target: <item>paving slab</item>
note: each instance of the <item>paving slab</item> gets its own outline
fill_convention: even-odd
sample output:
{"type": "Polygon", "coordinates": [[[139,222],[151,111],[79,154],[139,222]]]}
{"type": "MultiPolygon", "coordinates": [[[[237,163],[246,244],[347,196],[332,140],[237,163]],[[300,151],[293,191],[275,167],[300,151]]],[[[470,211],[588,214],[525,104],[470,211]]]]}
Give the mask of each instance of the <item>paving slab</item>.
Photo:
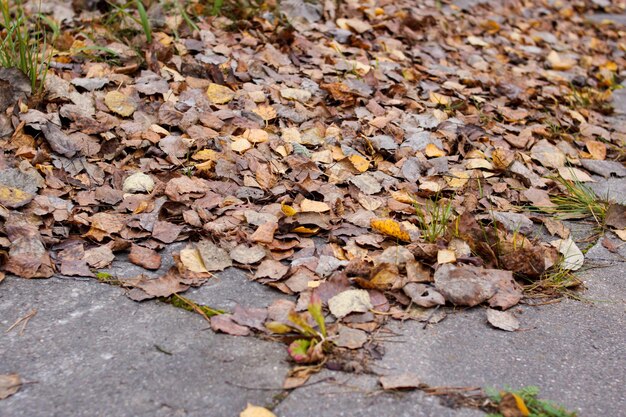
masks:
{"type": "Polygon", "coordinates": [[[386,372],[412,372],[431,385],[458,385],[502,387],[508,385],[514,388],[530,385],[540,386],[543,397],[558,401],[570,409],[578,411],[580,416],[621,416],[626,406],[624,387],[626,380],[626,282],[626,249],[623,244],[619,254],[609,253],[599,242],[588,253],[588,261],[593,267],[579,274],[589,288],[583,295],[588,302],[567,300],[554,304],[537,307],[520,307],[513,309],[521,324],[521,330],[513,333],[494,329],[487,323],[485,309],[460,310],[436,325],[424,329],[422,324],[413,322],[391,322],[389,329],[401,335],[394,343],[386,343],[386,354],[378,366],[386,372]]]}
{"type": "Polygon", "coordinates": [[[47,280],[29,280],[7,277],[0,287],[0,374],[16,372],[28,383],[18,393],[0,402],[0,417],[133,416],[232,416],[243,410],[248,402],[260,405],[272,405],[276,392],[244,389],[228,384],[256,384],[268,387],[280,387],[289,366],[282,345],[256,339],[214,334],[201,317],[157,301],[137,303],[125,297],[122,289],[92,281],[80,281],[54,278],[47,280]],[[28,323],[22,336],[18,328],[5,334],[4,330],[33,307],[39,311],[28,323]]]}

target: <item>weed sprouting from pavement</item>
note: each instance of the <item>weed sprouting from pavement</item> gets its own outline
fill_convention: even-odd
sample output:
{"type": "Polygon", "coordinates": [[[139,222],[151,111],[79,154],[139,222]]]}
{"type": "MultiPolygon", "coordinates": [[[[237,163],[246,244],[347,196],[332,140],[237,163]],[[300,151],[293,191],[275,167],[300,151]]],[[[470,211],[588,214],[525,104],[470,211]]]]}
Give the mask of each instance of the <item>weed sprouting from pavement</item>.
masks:
{"type": "Polygon", "coordinates": [[[563,194],[557,196],[551,197],[551,201],[557,206],[552,208],[540,208],[544,211],[556,214],[557,218],[565,219],[570,218],[585,218],[592,217],[600,227],[604,227],[604,223],[609,204],[607,200],[599,198],[594,191],[580,181],[572,181],[564,179],[561,177],[554,178],[563,188],[563,194]]]}
{"type": "Polygon", "coordinates": [[[540,391],[538,387],[534,386],[528,386],[517,390],[512,390],[508,388],[504,391],[499,391],[492,388],[485,389],[486,394],[492,402],[496,404],[499,412],[488,414],[488,417],[500,417],[518,415],[522,416],[541,417],[575,417],[577,413],[568,411],[564,408],[551,401],[540,399],[538,397],[540,391]]]}

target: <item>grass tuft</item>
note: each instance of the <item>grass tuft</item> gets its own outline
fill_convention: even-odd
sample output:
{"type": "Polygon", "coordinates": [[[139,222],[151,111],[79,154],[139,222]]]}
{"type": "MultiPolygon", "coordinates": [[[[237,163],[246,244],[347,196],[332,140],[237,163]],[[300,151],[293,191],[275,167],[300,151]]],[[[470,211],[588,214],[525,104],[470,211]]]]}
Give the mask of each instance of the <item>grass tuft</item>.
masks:
{"type": "Polygon", "coordinates": [[[420,204],[417,200],[413,203],[416,213],[418,225],[421,230],[422,238],[428,242],[433,243],[446,234],[453,213],[451,201],[446,202],[437,195],[434,200],[426,200],[425,204],[420,204]]]}
{"type": "Polygon", "coordinates": [[[542,208],[543,211],[555,213],[559,219],[578,218],[586,218],[593,217],[595,221],[600,227],[604,227],[606,214],[609,206],[608,201],[599,198],[591,188],[578,181],[571,181],[558,177],[554,178],[564,188],[564,193],[557,196],[551,197],[551,201],[557,206],[553,208],[542,208]]]}
{"type": "MultiPolygon", "coordinates": [[[[46,75],[50,64],[51,54],[48,54],[48,45],[46,33],[46,22],[40,13],[32,16],[32,22],[26,14],[20,2],[10,2],[6,0],[0,0],[0,31],[1,35],[0,52],[0,66],[8,68],[18,68],[29,78],[33,92],[42,92],[46,75]]],[[[57,29],[54,33],[59,34],[57,29]]]]}

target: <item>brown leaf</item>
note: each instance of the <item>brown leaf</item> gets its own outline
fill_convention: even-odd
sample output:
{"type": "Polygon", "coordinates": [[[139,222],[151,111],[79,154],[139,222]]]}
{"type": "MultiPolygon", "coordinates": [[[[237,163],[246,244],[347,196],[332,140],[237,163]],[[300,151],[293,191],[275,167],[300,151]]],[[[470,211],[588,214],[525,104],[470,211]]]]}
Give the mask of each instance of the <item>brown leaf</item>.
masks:
{"type": "Polygon", "coordinates": [[[335,340],[335,344],[340,347],[344,347],[350,349],[356,349],[360,348],[367,342],[368,338],[367,333],[361,330],[355,329],[345,326],[340,325],[337,339],[335,340]]]}
{"type": "Polygon", "coordinates": [[[204,240],[197,243],[196,247],[207,271],[221,271],[232,266],[232,260],[226,251],[208,240],[204,240]]]}
{"type": "Polygon", "coordinates": [[[214,331],[218,332],[222,332],[230,335],[239,336],[247,336],[251,333],[248,327],[242,326],[234,322],[232,315],[226,314],[221,314],[210,317],[210,321],[211,327],[214,331]]]}
{"type": "Polygon", "coordinates": [[[419,388],[422,384],[420,380],[416,375],[408,373],[401,374],[384,376],[380,377],[380,382],[384,390],[409,389],[415,389],[419,388]]]}
{"type": "Polygon", "coordinates": [[[509,295],[510,299],[515,294],[518,302],[522,295],[520,287],[511,287],[515,282],[510,271],[487,269],[466,265],[458,267],[450,264],[443,264],[435,273],[434,279],[436,289],[443,295],[446,300],[456,305],[463,306],[475,306],[490,299],[499,292],[509,295]],[[503,290],[509,290],[510,294],[507,293],[503,290]]]}
{"type": "Polygon", "coordinates": [[[90,277],[95,277],[95,274],[92,273],[87,264],[86,260],[82,259],[80,260],[65,260],[61,262],[60,274],[69,276],[90,277]]]}
{"type": "Polygon", "coordinates": [[[283,264],[275,260],[267,259],[260,264],[257,270],[255,275],[255,279],[266,278],[273,280],[278,280],[285,276],[289,270],[289,266],[283,264]]]}
{"type": "Polygon", "coordinates": [[[149,279],[143,278],[139,281],[131,285],[142,290],[151,297],[168,297],[177,293],[186,291],[189,287],[189,285],[185,285],[180,282],[183,277],[181,276],[176,267],[172,267],[165,275],[155,279],[149,279]]]}
{"type": "Polygon", "coordinates": [[[152,237],[164,243],[171,243],[175,241],[179,236],[182,230],[183,230],[183,226],[177,225],[170,222],[157,220],[154,224],[152,231],[152,237]]]}
{"type": "Polygon", "coordinates": [[[232,316],[232,320],[238,324],[261,331],[265,330],[264,323],[268,316],[268,312],[266,308],[249,308],[243,307],[237,304],[234,309],[232,316]]]}
{"type": "Polygon", "coordinates": [[[161,255],[155,251],[151,249],[141,246],[133,244],[129,255],[129,259],[133,264],[138,265],[144,268],[149,269],[156,270],[160,268],[161,264],[161,255]]]}
{"type": "Polygon", "coordinates": [[[22,384],[21,379],[19,375],[14,373],[15,374],[8,374],[0,375],[0,401],[18,392],[22,384]]]}
{"type": "Polygon", "coordinates": [[[263,224],[250,236],[250,240],[254,242],[264,243],[269,244],[274,240],[274,234],[278,228],[278,224],[273,222],[270,222],[263,224]]]}
{"type": "Polygon", "coordinates": [[[9,260],[5,266],[5,270],[23,278],[47,278],[53,275],[54,268],[47,252],[39,236],[24,236],[13,240],[9,253],[9,260]]]}
{"type": "Polygon", "coordinates": [[[519,322],[512,313],[508,312],[495,310],[491,309],[487,309],[487,319],[491,325],[497,328],[507,331],[514,331],[519,329],[519,322]]]}
{"type": "Polygon", "coordinates": [[[605,221],[606,225],[610,226],[616,229],[622,229],[626,228],[626,205],[615,203],[611,203],[608,208],[606,215],[605,221]]]}

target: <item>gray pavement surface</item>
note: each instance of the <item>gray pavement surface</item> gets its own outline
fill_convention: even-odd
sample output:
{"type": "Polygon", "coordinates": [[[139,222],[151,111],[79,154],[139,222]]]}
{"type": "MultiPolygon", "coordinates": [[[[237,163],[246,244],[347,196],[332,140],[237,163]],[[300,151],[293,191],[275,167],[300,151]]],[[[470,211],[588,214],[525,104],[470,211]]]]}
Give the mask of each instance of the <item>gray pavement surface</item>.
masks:
{"type": "MultiPolygon", "coordinates": [[[[214,334],[201,317],[157,301],[137,303],[125,297],[123,289],[89,280],[58,277],[47,280],[26,280],[8,276],[0,285],[0,374],[16,372],[27,382],[18,393],[0,402],[0,417],[165,416],[238,416],[248,403],[273,408],[278,417],[333,416],[403,416],[476,417],[484,414],[478,410],[446,408],[437,399],[420,392],[387,393],[380,390],[376,376],[324,371],[311,380],[315,383],[282,396],[280,388],[290,365],[283,344],[255,339],[214,334]],[[32,308],[39,310],[20,335],[19,327],[9,332],[4,331],[32,308]]],[[[544,397],[560,402],[583,417],[622,417],[626,408],[624,390],[626,370],[626,245],[609,232],[607,237],[620,252],[611,254],[600,241],[587,252],[585,270],[579,274],[587,286],[584,302],[569,300],[539,307],[520,306],[513,309],[523,329],[512,334],[489,327],[482,308],[455,311],[442,322],[426,328],[415,322],[390,322],[387,328],[399,336],[385,343],[385,357],[370,364],[378,375],[411,372],[432,386],[512,386],[539,385],[544,397]]],[[[216,308],[232,309],[237,304],[262,307],[285,295],[248,280],[244,271],[229,269],[200,288],[188,291],[188,297],[216,308]]],[[[144,271],[120,258],[109,271],[125,278],[144,271]]],[[[597,182],[593,188],[607,187],[617,197],[624,194],[624,179],[597,182]]],[[[168,254],[181,248],[174,245],[165,251],[164,262],[171,258],[168,254]]],[[[577,238],[585,234],[579,227],[572,231],[577,238]]]]}

